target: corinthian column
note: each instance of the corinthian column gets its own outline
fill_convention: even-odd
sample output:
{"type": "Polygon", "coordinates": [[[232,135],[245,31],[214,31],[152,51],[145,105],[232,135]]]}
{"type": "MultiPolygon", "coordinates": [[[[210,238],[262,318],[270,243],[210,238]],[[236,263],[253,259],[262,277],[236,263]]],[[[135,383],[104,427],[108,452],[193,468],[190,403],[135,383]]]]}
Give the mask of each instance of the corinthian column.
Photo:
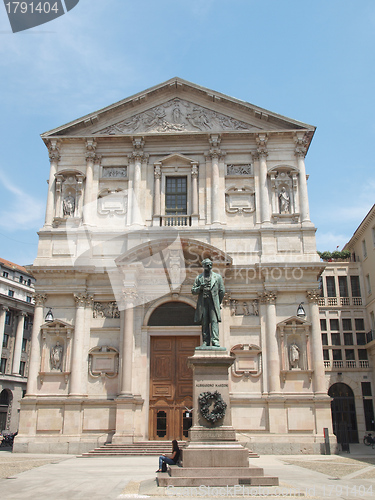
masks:
{"type": "Polygon", "coordinates": [[[123,338],[121,362],[121,378],[120,397],[131,397],[132,393],[132,370],[134,325],[134,301],[138,294],[133,290],[127,290],[123,292],[126,308],[120,312],[121,320],[121,334],[123,338]]]}
{"type": "Polygon", "coordinates": [[[296,134],[295,139],[296,146],[295,153],[296,154],[299,173],[299,184],[300,204],[301,222],[310,222],[309,208],[308,195],[306,174],[305,163],[304,159],[307,151],[307,143],[306,139],[304,135],[296,134]]]}
{"type": "Polygon", "coordinates": [[[14,348],[13,352],[12,375],[18,375],[19,373],[23,339],[24,325],[25,318],[28,314],[25,312],[20,312],[18,315],[18,319],[16,333],[14,348]]]}
{"type": "Polygon", "coordinates": [[[268,155],[267,148],[267,142],[268,140],[266,134],[259,134],[256,139],[258,146],[257,150],[258,154],[259,162],[259,191],[260,199],[261,223],[270,222],[270,207],[268,187],[267,166],[266,159],[268,155]]]}
{"type": "Polygon", "coordinates": [[[9,310],[9,308],[3,305],[1,306],[0,307],[0,360],[1,358],[2,348],[4,335],[5,325],[6,314],[9,310]]]}
{"type": "Polygon", "coordinates": [[[93,175],[94,163],[97,158],[96,153],[96,149],[97,143],[92,139],[88,139],[86,142],[86,180],[84,198],[84,207],[83,220],[86,225],[93,222],[91,217],[93,210],[93,198],[92,194],[93,182],[93,175]]]}
{"type": "Polygon", "coordinates": [[[27,396],[35,396],[37,393],[37,379],[39,371],[41,351],[40,336],[40,329],[44,321],[43,307],[48,295],[43,294],[35,294],[34,297],[35,306],[31,339],[31,345],[29,361],[29,366],[27,386],[27,396]]]}
{"type": "Polygon", "coordinates": [[[153,221],[153,225],[158,226],[160,225],[161,207],[161,163],[155,163],[154,166],[154,204],[153,221]]]}
{"type": "Polygon", "coordinates": [[[312,325],[311,339],[313,360],[313,366],[314,372],[313,376],[314,384],[314,393],[320,395],[327,395],[327,391],[325,381],[325,374],[322,343],[321,336],[319,312],[318,301],[320,297],[320,290],[311,290],[306,293],[310,303],[311,326],[312,325]]]}
{"type": "Polygon", "coordinates": [[[225,222],[221,218],[221,213],[220,206],[225,203],[224,197],[224,193],[220,189],[220,172],[219,163],[221,158],[224,154],[219,147],[220,145],[221,139],[219,135],[211,135],[210,140],[211,148],[208,155],[211,159],[211,222],[212,224],[225,222]]]}
{"type": "Polygon", "coordinates": [[[271,291],[265,291],[261,298],[266,306],[266,345],[267,361],[268,383],[268,391],[270,395],[274,394],[275,395],[280,393],[280,366],[278,345],[276,333],[276,294],[271,291]]]}
{"type": "Polygon", "coordinates": [[[52,227],[53,220],[55,207],[55,175],[57,171],[57,166],[60,159],[58,144],[57,140],[51,140],[48,146],[49,155],[50,163],[50,172],[48,184],[48,190],[46,210],[45,221],[45,226],[52,227]]]}
{"type": "Polygon", "coordinates": [[[85,308],[87,303],[91,303],[92,298],[82,293],[80,294],[75,294],[74,297],[76,304],[76,309],[75,322],[72,351],[71,368],[70,385],[69,396],[81,396],[83,393],[83,384],[82,380],[83,374],[83,357],[84,355],[83,350],[85,334],[85,308]]]}
{"type": "Polygon", "coordinates": [[[140,206],[141,204],[141,184],[142,166],[142,162],[147,162],[149,155],[144,153],[143,149],[144,143],[143,138],[135,138],[133,141],[134,150],[130,157],[134,161],[132,172],[133,176],[132,181],[132,196],[131,219],[131,224],[143,225],[140,206]]]}

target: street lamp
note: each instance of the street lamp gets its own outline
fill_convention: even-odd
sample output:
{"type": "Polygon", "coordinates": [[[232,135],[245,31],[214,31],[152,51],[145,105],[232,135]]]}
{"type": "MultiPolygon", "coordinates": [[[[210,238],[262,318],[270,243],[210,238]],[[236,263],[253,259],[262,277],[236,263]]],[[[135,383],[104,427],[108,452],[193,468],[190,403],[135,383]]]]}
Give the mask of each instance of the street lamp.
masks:
{"type": "Polygon", "coordinates": [[[297,310],[297,317],[304,319],[306,317],[306,313],[302,304],[304,303],[302,302],[301,302],[298,307],[297,310]]]}
{"type": "Polygon", "coordinates": [[[53,312],[52,314],[52,310],[50,307],[49,310],[46,315],[45,318],[45,322],[49,323],[54,321],[53,312]]]}

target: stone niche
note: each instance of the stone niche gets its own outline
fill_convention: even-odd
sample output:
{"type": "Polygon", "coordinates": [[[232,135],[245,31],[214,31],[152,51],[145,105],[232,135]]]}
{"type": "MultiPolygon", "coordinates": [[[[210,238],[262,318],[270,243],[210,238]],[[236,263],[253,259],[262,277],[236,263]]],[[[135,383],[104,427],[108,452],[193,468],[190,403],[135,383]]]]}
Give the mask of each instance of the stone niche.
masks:
{"type": "Polygon", "coordinates": [[[65,224],[69,219],[69,223],[74,224],[78,224],[82,217],[83,195],[83,183],[85,176],[83,173],[77,170],[65,170],[58,172],[55,176],[56,204],[53,225],[57,227],[62,224],[65,224]]]}
{"type": "Polygon", "coordinates": [[[296,222],[299,220],[298,199],[298,172],[293,167],[284,165],[273,168],[268,174],[270,179],[271,189],[272,219],[276,221],[287,222],[296,222]]]}
{"type": "Polygon", "coordinates": [[[41,383],[47,378],[64,378],[66,384],[70,373],[70,366],[72,342],[72,338],[74,327],[71,325],[59,320],[56,320],[50,323],[46,323],[41,327],[42,345],[41,365],[39,374],[41,383]]]}
{"type": "Polygon", "coordinates": [[[308,375],[311,382],[313,370],[311,369],[312,365],[310,342],[311,326],[312,324],[295,316],[281,322],[277,326],[277,333],[279,340],[280,352],[281,372],[284,382],[289,375],[303,373],[308,375]]]}

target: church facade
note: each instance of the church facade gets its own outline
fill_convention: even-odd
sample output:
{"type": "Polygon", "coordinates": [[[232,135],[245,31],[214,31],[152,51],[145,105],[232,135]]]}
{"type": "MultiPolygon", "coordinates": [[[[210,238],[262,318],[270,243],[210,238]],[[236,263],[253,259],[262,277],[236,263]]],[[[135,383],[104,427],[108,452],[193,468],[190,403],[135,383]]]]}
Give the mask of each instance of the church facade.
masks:
{"type": "Polygon", "coordinates": [[[226,291],[221,310],[220,342],[235,359],[229,381],[233,425],[241,442],[260,453],[321,453],[324,428],[332,436],[331,412],[325,375],[318,303],[320,295],[318,279],[324,267],[316,251],[314,224],[310,221],[305,158],[316,128],[177,78],[173,79],[42,135],[49,152],[50,169],[45,223],[39,234],[38,254],[31,271],[37,280],[27,393],[21,404],[20,427],[14,451],[81,453],[105,442],[122,443],[150,440],[187,439],[192,407],[192,375],[186,360],[201,343],[201,326],[194,323],[195,299],[190,290],[205,258],[213,260],[213,270],[222,276],[226,291]]]}

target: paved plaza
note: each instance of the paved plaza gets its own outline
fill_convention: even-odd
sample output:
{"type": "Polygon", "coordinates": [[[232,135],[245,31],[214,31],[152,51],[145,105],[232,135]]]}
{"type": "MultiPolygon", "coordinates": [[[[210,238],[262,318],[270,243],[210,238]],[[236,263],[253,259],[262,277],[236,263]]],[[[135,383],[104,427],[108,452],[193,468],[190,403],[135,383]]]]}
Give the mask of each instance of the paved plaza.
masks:
{"type": "Polygon", "coordinates": [[[243,486],[223,488],[158,488],[155,480],[157,464],[157,456],[132,456],[85,458],[68,455],[45,455],[13,454],[8,451],[0,451],[0,500],[76,500],[80,499],[103,500],[149,497],[153,499],[176,496],[181,497],[214,498],[222,497],[275,498],[297,498],[301,497],[319,499],[369,499],[375,497],[375,451],[362,445],[352,445],[350,454],[333,455],[329,456],[313,455],[298,456],[294,455],[264,455],[257,459],[250,459],[250,463],[264,468],[266,475],[277,475],[281,481],[279,487],[259,487],[243,486]]]}

